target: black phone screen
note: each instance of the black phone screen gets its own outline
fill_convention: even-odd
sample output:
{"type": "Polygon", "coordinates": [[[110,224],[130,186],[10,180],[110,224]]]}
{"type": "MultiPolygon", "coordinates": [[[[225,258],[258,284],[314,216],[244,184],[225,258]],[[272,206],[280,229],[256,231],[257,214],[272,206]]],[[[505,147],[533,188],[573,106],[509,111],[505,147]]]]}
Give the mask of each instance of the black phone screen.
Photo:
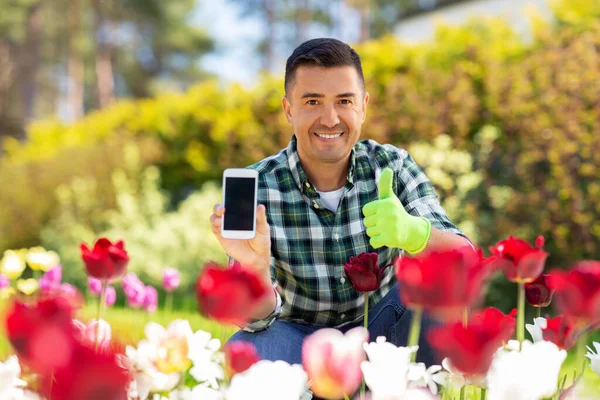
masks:
{"type": "Polygon", "coordinates": [[[225,201],[224,230],[249,231],[253,230],[255,215],[255,178],[230,177],[226,177],[225,188],[225,201]]]}

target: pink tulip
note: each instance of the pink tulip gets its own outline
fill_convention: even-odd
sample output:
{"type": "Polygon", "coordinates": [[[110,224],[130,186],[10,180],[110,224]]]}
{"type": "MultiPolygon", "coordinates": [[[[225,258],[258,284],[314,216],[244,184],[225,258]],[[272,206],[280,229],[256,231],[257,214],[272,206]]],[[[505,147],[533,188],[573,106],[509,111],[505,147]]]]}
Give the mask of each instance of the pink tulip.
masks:
{"type": "Polygon", "coordinates": [[[59,288],[61,292],[69,297],[78,297],[79,293],[76,287],[67,283],[62,283],[59,288]]]}
{"type": "Polygon", "coordinates": [[[92,277],[88,277],[88,287],[91,294],[96,296],[101,294],[102,287],[102,281],[98,279],[92,277]]]}
{"type": "Polygon", "coordinates": [[[154,287],[150,286],[146,286],[144,290],[144,294],[143,307],[147,312],[155,312],[157,309],[158,299],[158,295],[157,291],[154,287]]]}
{"type": "Polygon", "coordinates": [[[308,375],[308,380],[312,382],[311,389],[315,395],[328,399],[337,399],[352,395],[358,388],[362,380],[361,363],[366,357],[362,344],[368,341],[368,331],[361,327],[357,327],[348,331],[345,335],[336,329],[330,328],[320,329],[306,338],[302,347],[303,366],[308,375]]]}
{"type": "Polygon", "coordinates": [[[106,290],[105,299],[105,304],[108,306],[113,306],[116,301],[116,297],[117,297],[115,288],[112,286],[108,286],[106,290]]]}
{"type": "Polygon", "coordinates": [[[128,273],[122,281],[121,284],[126,297],[127,304],[133,308],[139,308],[143,306],[145,297],[145,286],[134,273],[128,273]]]}
{"type": "Polygon", "coordinates": [[[3,289],[10,286],[10,281],[6,275],[2,274],[0,274],[0,289],[3,289]]]}
{"type": "MultiPolygon", "coordinates": [[[[72,324],[76,327],[76,332],[79,336],[80,340],[91,345],[95,345],[98,321],[96,319],[89,321],[87,325],[81,321],[74,319],[72,324]]],[[[111,337],[111,325],[106,321],[100,318],[99,323],[99,346],[104,349],[107,348],[110,343],[111,337]]]]}
{"type": "Polygon", "coordinates": [[[40,289],[44,291],[54,290],[59,288],[62,278],[62,266],[59,264],[53,267],[40,277],[39,281],[40,289]]]}
{"type": "Polygon", "coordinates": [[[180,274],[176,269],[172,268],[166,268],[163,272],[163,287],[165,291],[169,292],[173,291],[179,287],[180,283],[180,274]]]}

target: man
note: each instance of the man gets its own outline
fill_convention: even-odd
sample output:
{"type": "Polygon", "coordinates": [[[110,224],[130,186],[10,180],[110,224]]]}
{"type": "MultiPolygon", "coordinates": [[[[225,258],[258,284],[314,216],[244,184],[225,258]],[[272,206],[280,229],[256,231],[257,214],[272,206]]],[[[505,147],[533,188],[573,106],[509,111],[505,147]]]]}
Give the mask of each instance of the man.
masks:
{"type": "MultiPolygon", "coordinates": [[[[222,239],[220,232],[224,207],[216,205],[211,220],[213,231],[226,253],[248,268],[254,268],[275,290],[255,316],[256,320],[230,338],[253,342],[264,359],[301,363],[301,344],[307,335],[322,327],[337,327],[343,331],[362,324],[364,295],[354,289],[346,278],[343,267],[350,257],[365,252],[377,251],[381,267],[391,263],[401,249],[415,255],[469,244],[463,233],[452,224],[439,204],[431,183],[405,150],[371,141],[358,142],[369,102],[359,56],[349,45],[334,39],[314,39],[300,45],[287,60],[285,76],[285,94],[281,103],[294,132],[286,149],[250,167],[259,171],[259,187],[256,237],[251,240],[222,239]],[[378,181],[383,170],[390,168],[385,174],[393,192],[391,198],[379,199],[378,181]]],[[[411,314],[400,302],[393,269],[388,267],[379,289],[370,293],[369,333],[372,341],[382,335],[397,345],[406,345],[411,314]]],[[[431,363],[433,355],[422,340],[418,359],[431,363]]]]}

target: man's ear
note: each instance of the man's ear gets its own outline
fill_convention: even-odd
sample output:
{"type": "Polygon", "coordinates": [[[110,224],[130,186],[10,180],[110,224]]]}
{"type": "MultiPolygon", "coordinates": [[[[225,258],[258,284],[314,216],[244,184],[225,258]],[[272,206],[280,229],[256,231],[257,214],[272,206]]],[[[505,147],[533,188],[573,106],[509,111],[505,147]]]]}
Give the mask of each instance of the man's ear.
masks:
{"type": "Polygon", "coordinates": [[[287,96],[283,96],[282,99],[282,106],[286,116],[286,118],[289,124],[292,124],[291,105],[290,101],[288,100],[287,96]]]}
{"type": "Polygon", "coordinates": [[[365,91],[365,95],[363,101],[363,108],[362,121],[364,122],[366,118],[367,110],[367,106],[369,102],[369,93],[365,91]]]}

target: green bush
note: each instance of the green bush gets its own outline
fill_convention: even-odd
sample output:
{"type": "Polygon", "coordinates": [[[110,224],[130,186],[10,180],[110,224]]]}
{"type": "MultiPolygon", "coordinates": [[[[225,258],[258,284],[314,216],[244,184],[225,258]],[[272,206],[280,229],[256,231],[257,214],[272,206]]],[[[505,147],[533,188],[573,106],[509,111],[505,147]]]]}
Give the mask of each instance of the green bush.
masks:
{"type": "Polygon", "coordinates": [[[220,201],[220,191],[213,183],[209,183],[180,203],[176,211],[168,211],[169,197],[160,187],[160,175],[158,169],[153,166],[142,168],[136,147],[125,147],[128,162],[127,169],[116,169],[112,175],[112,190],[115,194],[116,207],[112,209],[102,208],[97,182],[91,178],[76,178],[69,184],[60,185],[56,192],[58,199],[58,214],[43,230],[41,236],[43,245],[60,253],[63,267],[63,280],[85,288],[87,278],[80,256],[79,245],[82,241],[92,245],[97,238],[105,236],[112,240],[123,239],[130,257],[128,270],[137,273],[143,281],[156,287],[162,287],[162,272],[167,265],[176,268],[181,272],[182,286],[181,291],[189,293],[204,263],[211,260],[225,262],[226,257],[211,231],[209,219],[214,205],[220,201]]]}
{"type": "MultiPolygon", "coordinates": [[[[440,26],[434,39],[426,44],[408,45],[389,37],[358,46],[372,102],[362,136],[409,149],[424,141],[434,145],[441,134],[451,138],[452,146],[444,157],[470,154],[471,166],[462,174],[433,168],[437,188],[454,218],[471,229],[483,248],[512,233],[531,241],[539,234],[546,236],[551,265],[564,265],[578,259],[599,257],[600,247],[600,189],[596,174],[600,161],[600,69],[600,10],[594,0],[553,1],[557,24],[535,23],[535,36],[529,43],[521,39],[503,21],[479,19],[458,27],[440,26]],[[462,193],[460,185],[479,183],[462,193]]],[[[123,168],[123,161],[104,161],[117,156],[105,146],[113,140],[149,140],[164,153],[156,157],[163,184],[175,204],[206,182],[218,180],[224,168],[249,165],[283,148],[292,134],[279,105],[283,91],[282,79],[265,76],[249,91],[235,85],[223,88],[216,82],[204,82],[181,94],[165,94],[147,101],[124,101],[66,127],[51,121],[32,125],[27,143],[8,142],[0,168],[0,186],[11,189],[0,194],[0,249],[32,245],[54,210],[53,190],[59,182],[69,182],[74,174],[95,178],[98,185],[107,188],[113,168],[123,168]],[[86,154],[78,160],[72,154],[86,154]]],[[[428,168],[437,163],[426,155],[417,160],[428,168]]],[[[99,190],[97,196],[110,198],[110,190],[99,190]]],[[[116,208],[116,203],[102,202],[103,209],[116,208]]]]}
{"type": "Polygon", "coordinates": [[[99,207],[106,209],[115,208],[114,192],[112,191],[111,176],[113,169],[123,166],[125,162],[121,148],[128,143],[133,143],[139,147],[143,164],[147,165],[157,162],[162,155],[160,144],[152,137],[124,138],[116,136],[99,143],[59,148],[52,157],[46,157],[42,148],[38,149],[40,155],[39,159],[15,158],[10,160],[0,159],[0,253],[7,249],[37,246],[40,241],[39,233],[55,212],[57,203],[54,192],[59,185],[69,182],[75,177],[93,177],[97,186],[96,201],[99,207]]]}

